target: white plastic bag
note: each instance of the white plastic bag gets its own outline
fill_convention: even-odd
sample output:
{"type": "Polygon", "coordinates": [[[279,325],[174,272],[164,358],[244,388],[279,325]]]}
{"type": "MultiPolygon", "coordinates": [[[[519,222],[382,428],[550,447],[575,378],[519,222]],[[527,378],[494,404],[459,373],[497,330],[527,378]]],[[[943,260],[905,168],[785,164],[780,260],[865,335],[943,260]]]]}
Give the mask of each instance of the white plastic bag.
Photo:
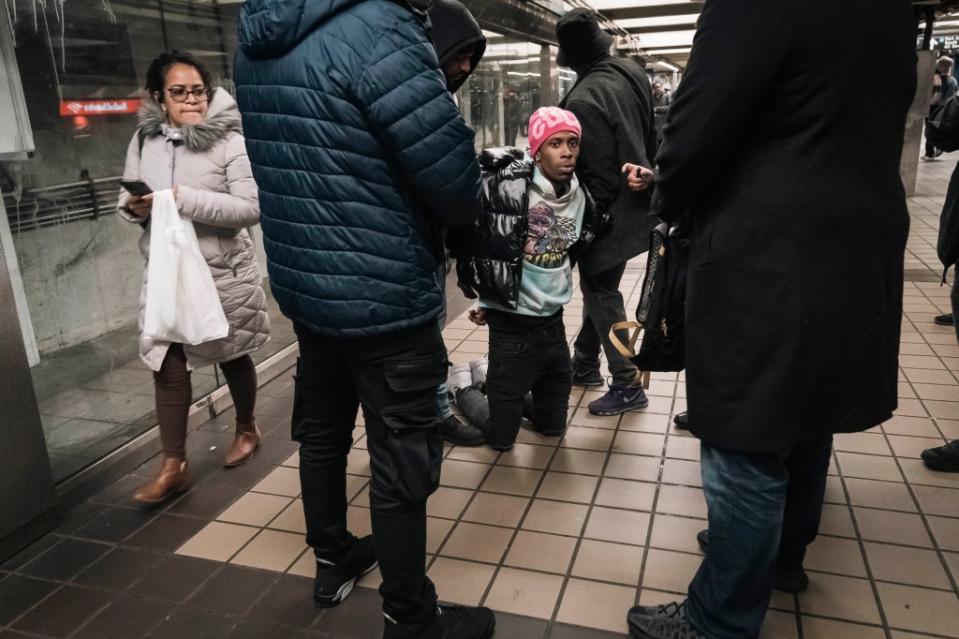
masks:
{"type": "Polygon", "coordinates": [[[192,221],[181,219],[171,190],[162,190],[154,193],[151,215],[151,234],[143,333],[154,340],[194,345],[226,337],[229,333],[229,326],[223,310],[211,272],[201,252],[192,221]]]}

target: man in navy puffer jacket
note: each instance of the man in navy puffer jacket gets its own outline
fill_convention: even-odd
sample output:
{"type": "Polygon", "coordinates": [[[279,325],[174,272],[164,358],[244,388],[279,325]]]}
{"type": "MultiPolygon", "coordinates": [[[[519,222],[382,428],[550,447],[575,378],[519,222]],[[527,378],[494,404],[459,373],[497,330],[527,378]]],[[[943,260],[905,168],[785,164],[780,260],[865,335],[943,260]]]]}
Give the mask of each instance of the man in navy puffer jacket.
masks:
{"type": "Polygon", "coordinates": [[[474,150],[474,138],[450,96],[429,37],[428,0],[248,0],[241,13],[235,75],[248,151],[260,192],[261,216],[271,287],[283,313],[293,320],[300,344],[293,415],[293,436],[300,444],[300,472],[308,541],[318,560],[313,599],[322,607],[336,606],[348,595],[359,575],[381,565],[386,637],[486,638],[493,634],[494,619],[490,610],[437,606],[435,589],[425,574],[426,501],[438,484],[443,446],[437,422],[436,389],[446,376],[447,356],[437,319],[443,305],[438,266],[442,255],[441,226],[470,223],[480,214],[480,173],[474,150]],[[356,410],[362,403],[372,479],[370,490],[373,535],[359,540],[347,531],[346,468],[356,410]]]}

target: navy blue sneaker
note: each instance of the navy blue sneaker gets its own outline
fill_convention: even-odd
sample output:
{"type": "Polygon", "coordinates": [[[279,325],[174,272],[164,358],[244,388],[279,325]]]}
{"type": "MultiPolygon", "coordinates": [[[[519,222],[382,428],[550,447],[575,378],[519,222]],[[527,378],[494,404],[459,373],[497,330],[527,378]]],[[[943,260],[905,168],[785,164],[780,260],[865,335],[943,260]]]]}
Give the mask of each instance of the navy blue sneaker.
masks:
{"type": "Polygon", "coordinates": [[[588,404],[589,412],[594,415],[603,416],[610,416],[619,415],[626,412],[645,408],[649,403],[642,386],[611,386],[608,392],[602,397],[588,404]]]}

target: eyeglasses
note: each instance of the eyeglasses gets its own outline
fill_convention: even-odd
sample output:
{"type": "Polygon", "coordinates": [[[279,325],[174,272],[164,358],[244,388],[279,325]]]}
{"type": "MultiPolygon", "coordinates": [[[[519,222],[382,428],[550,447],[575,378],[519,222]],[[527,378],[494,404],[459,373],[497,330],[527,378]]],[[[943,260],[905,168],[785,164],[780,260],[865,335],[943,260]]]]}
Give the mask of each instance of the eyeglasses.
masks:
{"type": "Polygon", "coordinates": [[[183,87],[171,87],[173,88],[166,89],[166,91],[174,102],[181,103],[186,102],[191,94],[197,102],[207,102],[210,98],[210,91],[206,88],[202,88],[190,90],[183,87]]]}

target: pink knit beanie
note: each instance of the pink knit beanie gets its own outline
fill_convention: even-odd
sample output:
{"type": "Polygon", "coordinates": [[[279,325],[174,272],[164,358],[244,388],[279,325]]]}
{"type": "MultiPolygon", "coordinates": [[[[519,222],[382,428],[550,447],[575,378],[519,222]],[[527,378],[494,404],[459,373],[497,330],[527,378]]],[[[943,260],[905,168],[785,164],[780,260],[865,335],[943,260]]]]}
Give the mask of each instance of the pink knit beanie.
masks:
{"type": "Polygon", "coordinates": [[[531,155],[535,156],[544,142],[557,133],[562,132],[572,132],[579,136],[583,133],[581,124],[573,113],[554,106],[549,107],[541,107],[529,118],[528,135],[531,155]]]}

